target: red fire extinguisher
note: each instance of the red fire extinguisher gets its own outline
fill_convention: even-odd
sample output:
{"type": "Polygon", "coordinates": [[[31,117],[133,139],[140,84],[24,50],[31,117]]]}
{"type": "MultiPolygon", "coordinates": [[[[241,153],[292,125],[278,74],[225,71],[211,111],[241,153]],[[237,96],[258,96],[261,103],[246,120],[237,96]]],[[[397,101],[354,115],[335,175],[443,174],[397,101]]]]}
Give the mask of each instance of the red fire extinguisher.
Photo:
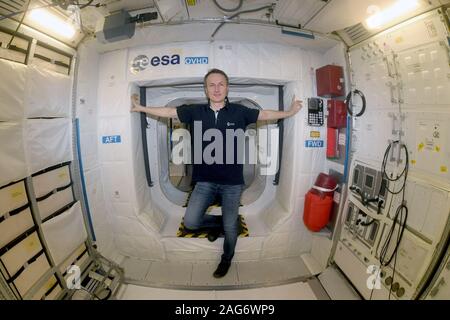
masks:
{"type": "Polygon", "coordinates": [[[320,173],[316,180],[314,185],[308,192],[305,197],[304,212],[303,219],[304,223],[308,229],[315,232],[321,230],[329,221],[332,208],[334,191],[337,189],[337,182],[333,177],[324,173],[320,173]]]}

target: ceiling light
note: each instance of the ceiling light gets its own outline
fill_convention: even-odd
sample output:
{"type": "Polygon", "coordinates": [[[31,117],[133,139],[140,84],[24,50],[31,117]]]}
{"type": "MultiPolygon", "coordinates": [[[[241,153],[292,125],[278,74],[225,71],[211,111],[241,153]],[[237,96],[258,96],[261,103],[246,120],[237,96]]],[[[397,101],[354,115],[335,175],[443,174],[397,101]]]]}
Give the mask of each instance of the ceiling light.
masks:
{"type": "Polygon", "coordinates": [[[36,9],[30,11],[29,16],[32,19],[42,26],[57,34],[66,38],[70,40],[74,36],[76,31],[74,27],[62,19],[47,11],[43,9],[36,9]]]}
{"type": "Polygon", "coordinates": [[[398,0],[394,5],[378,12],[367,19],[366,20],[367,25],[369,29],[373,29],[378,28],[387,23],[388,23],[396,18],[409,12],[413,10],[419,6],[418,0],[398,0]]]}

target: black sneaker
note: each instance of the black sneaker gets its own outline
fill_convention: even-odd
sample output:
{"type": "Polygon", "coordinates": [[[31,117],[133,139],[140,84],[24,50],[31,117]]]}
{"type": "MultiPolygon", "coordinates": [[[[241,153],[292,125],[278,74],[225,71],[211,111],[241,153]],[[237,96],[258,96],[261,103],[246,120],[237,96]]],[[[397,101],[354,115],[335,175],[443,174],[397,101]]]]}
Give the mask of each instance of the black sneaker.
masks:
{"type": "Polygon", "coordinates": [[[208,236],[207,237],[210,242],[214,242],[221,234],[221,231],[219,230],[215,230],[213,229],[208,232],[208,236]]]}
{"type": "Polygon", "coordinates": [[[215,278],[221,278],[225,276],[230,268],[231,262],[227,262],[222,260],[219,264],[213,275],[215,278]]]}

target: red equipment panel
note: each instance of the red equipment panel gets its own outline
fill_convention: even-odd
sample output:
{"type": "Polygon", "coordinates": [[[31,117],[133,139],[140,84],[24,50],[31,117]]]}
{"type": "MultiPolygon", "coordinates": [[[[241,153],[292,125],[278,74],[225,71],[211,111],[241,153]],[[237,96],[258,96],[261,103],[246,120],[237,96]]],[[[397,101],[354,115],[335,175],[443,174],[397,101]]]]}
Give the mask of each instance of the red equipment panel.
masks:
{"type": "Polygon", "coordinates": [[[347,123],[347,108],[345,102],[340,100],[328,100],[327,102],[328,116],[327,123],[327,127],[332,128],[345,128],[347,123]]]}
{"type": "Polygon", "coordinates": [[[341,66],[331,65],[326,65],[326,66],[316,69],[316,75],[317,95],[323,97],[328,98],[335,97],[339,97],[344,95],[344,84],[343,69],[341,66]]]}

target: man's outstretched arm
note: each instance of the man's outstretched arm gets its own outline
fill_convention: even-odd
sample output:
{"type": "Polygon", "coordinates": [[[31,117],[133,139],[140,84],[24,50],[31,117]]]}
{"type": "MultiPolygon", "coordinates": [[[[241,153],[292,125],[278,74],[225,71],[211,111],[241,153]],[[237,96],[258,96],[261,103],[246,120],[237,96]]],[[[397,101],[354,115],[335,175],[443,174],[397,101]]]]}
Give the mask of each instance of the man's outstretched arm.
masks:
{"type": "Polygon", "coordinates": [[[294,94],[290,109],[289,111],[282,111],[264,110],[260,111],[259,115],[257,120],[259,121],[274,120],[281,119],[293,116],[294,115],[299,111],[301,110],[302,106],[302,101],[300,100],[296,100],[294,94]]]}
{"type": "Polygon", "coordinates": [[[133,112],[143,112],[150,115],[158,117],[169,118],[176,118],[177,116],[177,112],[175,107],[145,107],[139,104],[139,97],[137,94],[133,94],[131,97],[132,106],[130,111],[133,112]]]}

